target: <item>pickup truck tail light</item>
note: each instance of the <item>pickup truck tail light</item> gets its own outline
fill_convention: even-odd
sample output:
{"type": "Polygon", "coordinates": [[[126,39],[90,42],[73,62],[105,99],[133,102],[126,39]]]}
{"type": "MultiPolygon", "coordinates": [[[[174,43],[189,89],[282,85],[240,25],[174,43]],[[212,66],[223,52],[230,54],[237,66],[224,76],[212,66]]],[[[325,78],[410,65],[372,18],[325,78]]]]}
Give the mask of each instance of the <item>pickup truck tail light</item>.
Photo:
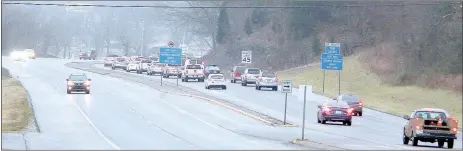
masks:
{"type": "Polygon", "coordinates": [[[415,126],[415,129],[418,130],[422,130],[423,129],[422,126],[415,126]]]}

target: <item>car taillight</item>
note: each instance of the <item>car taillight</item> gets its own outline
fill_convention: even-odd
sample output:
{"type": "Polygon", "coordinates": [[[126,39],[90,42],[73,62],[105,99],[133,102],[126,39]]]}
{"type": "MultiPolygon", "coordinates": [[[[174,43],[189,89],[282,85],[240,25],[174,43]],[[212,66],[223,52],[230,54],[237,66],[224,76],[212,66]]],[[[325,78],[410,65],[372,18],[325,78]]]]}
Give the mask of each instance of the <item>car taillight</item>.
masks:
{"type": "Polygon", "coordinates": [[[331,111],[330,108],[326,108],[326,107],[322,110],[325,112],[329,113],[331,111]]]}
{"type": "Polygon", "coordinates": [[[352,113],[353,109],[354,108],[349,108],[348,110],[347,108],[347,113],[350,114],[352,113]]]}
{"type": "Polygon", "coordinates": [[[360,101],[359,104],[361,106],[363,106],[363,101],[360,101]]]}

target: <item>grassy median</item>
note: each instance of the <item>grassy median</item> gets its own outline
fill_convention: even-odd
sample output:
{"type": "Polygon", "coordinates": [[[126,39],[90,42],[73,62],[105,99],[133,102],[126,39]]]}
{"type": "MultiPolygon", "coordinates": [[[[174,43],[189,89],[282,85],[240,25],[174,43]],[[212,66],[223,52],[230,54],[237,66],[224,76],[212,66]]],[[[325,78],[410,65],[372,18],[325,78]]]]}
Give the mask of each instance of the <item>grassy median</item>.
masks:
{"type": "MultiPolygon", "coordinates": [[[[344,68],[341,74],[341,94],[359,94],[364,102],[365,106],[382,111],[401,116],[404,115],[408,115],[415,109],[427,107],[436,108],[441,108],[449,111],[452,116],[459,120],[459,127],[462,128],[462,94],[444,90],[422,88],[415,86],[394,86],[383,84],[378,76],[366,69],[356,56],[344,57],[344,68]]],[[[308,67],[298,72],[279,72],[278,75],[280,80],[292,80],[295,87],[301,84],[309,84],[313,86],[314,93],[321,94],[330,97],[334,97],[338,95],[338,71],[326,71],[325,84],[325,89],[324,94],[322,91],[323,73],[319,66],[311,67],[308,67]]]]}
{"type": "Polygon", "coordinates": [[[28,95],[25,89],[18,80],[7,76],[1,76],[2,83],[2,118],[1,116],[2,124],[2,132],[11,132],[22,131],[26,129],[33,117],[33,112],[28,102],[28,95]]]}

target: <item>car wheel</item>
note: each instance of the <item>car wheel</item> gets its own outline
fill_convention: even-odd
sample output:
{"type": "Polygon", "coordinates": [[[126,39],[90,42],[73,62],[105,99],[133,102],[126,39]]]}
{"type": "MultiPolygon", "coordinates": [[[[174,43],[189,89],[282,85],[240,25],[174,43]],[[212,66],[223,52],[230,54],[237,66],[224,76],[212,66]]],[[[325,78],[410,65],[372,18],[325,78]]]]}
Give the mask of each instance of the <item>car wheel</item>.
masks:
{"type": "Polygon", "coordinates": [[[454,145],[454,139],[449,139],[447,143],[447,147],[450,149],[452,149],[454,145]]]}
{"type": "MultiPolygon", "coordinates": [[[[418,139],[414,137],[412,141],[412,146],[418,146],[418,139]]],[[[413,137],[413,134],[412,135],[413,137]]]]}
{"type": "Polygon", "coordinates": [[[445,142],[444,140],[438,140],[438,147],[441,148],[444,146],[445,142]]]}
{"type": "Polygon", "coordinates": [[[362,112],[358,112],[358,116],[362,116],[362,112]]]}
{"type": "Polygon", "coordinates": [[[403,143],[404,145],[408,145],[408,144],[410,140],[410,138],[405,135],[405,133],[404,131],[403,138],[403,143]]]}
{"type": "Polygon", "coordinates": [[[261,90],[261,87],[259,86],[256,88],[259,90],[261,90]]]}
{"type": "Polygon", "coordinates": [[[113,70],[115,70],[115,67],[110,68],[113,70]]]}
{"type": "Polygon", "coordinates": [[[208,86],[206,86],[206,89],[210,89],[210,87],[208,86]]]}
{"type": "Polygon", "coordinates": [[[247,86],[247,82],[243,82],[243,86],[247,86]]]}
{"type": "Polygon", "coordinates": [[[321,123],[320,119],[317,117],[317,123],[321,123]]]}
{"type": "Polygon", "coordinates": [[[228,88],[226,86],[222,86],[222,89],[226,90],[228,88]]]}
{"type": "Polygon", "coordinates": [[[86,94],[90,94],[90,90],[86,90],[85,92],[86,94]]]}
{"type": "Polygon", "coordinates": [[[271,90],[276,91],[278,90],[278,87],[275,87],[271,90]]]}
{"type": "Polygon", "coordinates": [[[347,126],[351,126],[352,122],[351,121],[347,121],[346,124],[347,126]]]}
{"type": "Polygon", "coordinates": [[[323,124],[326,124],[326,120],[321,120],[322,125],[323,124]]]}
{"type": "Polygon", "coordinates": [[[71,94],[71,91],[69,90],[67,90],[67,94],[71,94]]]}

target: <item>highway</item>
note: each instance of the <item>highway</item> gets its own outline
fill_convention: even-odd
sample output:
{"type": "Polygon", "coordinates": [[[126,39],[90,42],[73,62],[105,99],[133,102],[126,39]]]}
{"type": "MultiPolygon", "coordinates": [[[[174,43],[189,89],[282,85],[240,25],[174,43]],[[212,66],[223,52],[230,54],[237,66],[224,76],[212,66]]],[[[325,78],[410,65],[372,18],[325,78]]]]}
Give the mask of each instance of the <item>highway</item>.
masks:
{"type": "MultiPolygon", "coordinates": [[[[294,94],[288,95],[288,121],[298,127],[271,126],[247,113],[239,113],[231,107],[227,108],[205,100],[193,97],[188,97],[187,91],[193,95],[219,100],[225,100],[231,103],[242,107],[241,111],[252,110],[282,120],[284,109],[284,95],[280,92],[255,90],[253,86],[244,87],[239,84],[228,83],[227,90],[205,90],[203,82],[190,82],[184,83],[179,80],[179,87],[184,90],[175,89],[175,79],[163,79],[166,85],[160,86],[160,76],[149,76],[145,74],[127,73],[121,70],[112,71],[101,64],[85,61],[81,63],[74,63],[73,66],[81,66],[87,69],[102,71],[103,74],[88,72],[68,67],[70,60],[48,59],[40,58],[26,62],[13,62],[8,59],[3,59],[2,65],[10,70],[12,76],[18,76],[30,94],[41,133],[34,133],[26,134],[29,149],[263,149],[325,149],[329,146],[334,146],[339,149],[400,150],[437,150],[437,144],[422,143],[417,147],[402,144],[402,130],[405,122],[402,118],[371,110],[366,110],[363,117],[354,117],[352,126],[347,126],[332,124],[321,125],[316,122],[316,115],[317,107],[326,98],[315,94],[308,97],[307,101],[305,138],[320,144],[312,146],[301,146],[288,143],[301,137],[302,113],[303,102],[297,98],[294,94]],[[85,72],[92,80],[92,94],[66,94],[65,78],[71,73],[80,73],[85,72]]],[[[459,133],[453,149],[462,150],[461,133],[459,133]]]]}
{"type": "Polygon", "coordinates": [[[12,75],[18,77],[30,94],[36,117],[41,133],[26,133],[27,149],[184,149],[189,150],[206,149],[303,149],[286,141],[263,139],[237,133],[230,130],[257,130],[272,131],[273,127],[268,126],[242,115],[198,99],[166,93],[162,93],[144,85],[126,81],[116,78],[85,72],[92,80],[91,94],[66,94],[66,84],[65,80],[70,73],[83,73],[81,71],[63,66],[67,61],[52,59],[44,59],[40,58],[26,62],[13,62],[3,57],[3,66],[9,69],[12,75]]]}

